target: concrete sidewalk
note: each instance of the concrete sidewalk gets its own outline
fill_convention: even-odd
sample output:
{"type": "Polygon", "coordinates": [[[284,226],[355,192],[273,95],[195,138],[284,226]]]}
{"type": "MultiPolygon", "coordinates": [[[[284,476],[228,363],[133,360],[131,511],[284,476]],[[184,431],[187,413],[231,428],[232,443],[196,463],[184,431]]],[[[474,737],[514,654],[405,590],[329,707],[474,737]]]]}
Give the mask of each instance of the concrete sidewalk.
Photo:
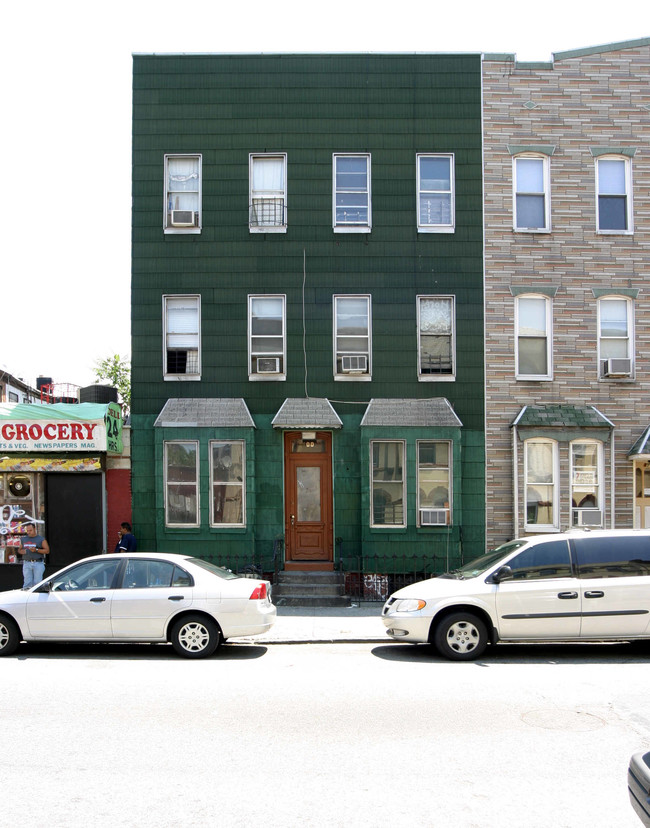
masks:
{"type": "Polygon", "coordinates": [[[230,642],[245,642],[271,644],[325,643],[339,642],[356,643],[380,641],[389,641],[381,618],[382,602],[376,603],[364,603],[347,608],[277,607],[277,617],[274,626],[265,634],[253,637],[231,638],[230,642]]]}

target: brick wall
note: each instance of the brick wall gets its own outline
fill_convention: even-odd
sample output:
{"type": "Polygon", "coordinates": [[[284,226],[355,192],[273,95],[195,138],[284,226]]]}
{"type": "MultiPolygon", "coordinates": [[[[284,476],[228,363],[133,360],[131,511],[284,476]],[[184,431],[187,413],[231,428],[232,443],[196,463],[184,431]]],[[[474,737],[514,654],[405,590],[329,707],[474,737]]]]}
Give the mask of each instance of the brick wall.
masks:
{"type": "MultiPolygon", "coordinates": [[[[650,420],[650,299],[647,283],[650,267],[650,127],[650,40],[556,55],[553,64],[517,64],[511,55],[486,55],[483,63],[486,310],[486,424],[488,544],[492,545],[512,537],[514,531],[512,422],[524,404],[561,402],[594,406],[615,424],[615,524],[621,528],[633,525],[633,464],[625,455],[650,420]],[[553,287],[553,378],[549,382],[515,381],[514,298],[510,287],[553,287]],[[635,303],[635,376],[633,380],[599,380],[597,360],[597,302],[593,290],[639,291],[635,303]],[[512,156],[507,146],[555,145],[550,161],[551,193],[551,233],[513,232],[512,156]],[[590,147],[637,148],[632,160],[634,233],[630,235],[603,235],[596,232],[595,162],[590,147]]],[[[561,456],[561,528],[567,528],[570,512],[568,494],[568,456],[561,456]]],[[[607,517],[611,506],[609,452],[605,450],[605,501],[607,517]]],[[[520,531],[523,525],[523,505],[520,494],[520,531]]]]}

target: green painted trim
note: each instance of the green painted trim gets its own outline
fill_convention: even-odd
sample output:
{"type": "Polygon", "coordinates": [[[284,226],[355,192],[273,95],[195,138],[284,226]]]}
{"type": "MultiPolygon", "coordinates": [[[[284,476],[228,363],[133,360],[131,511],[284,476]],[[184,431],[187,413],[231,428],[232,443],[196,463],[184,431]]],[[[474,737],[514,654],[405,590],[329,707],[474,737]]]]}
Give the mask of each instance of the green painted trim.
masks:
{"type": "Polygon", "coordinates": [[[562,60],[602,53],[632,49],[650,45],[650,38],[641,38],[641,39],[618,42],[580,49],[554,53],[553,54],[554,63],[562,60]]]}
{"type": "Polygon", "coordinates": [[[515,297],[522,295],[535,293],[547,296],[551,298],[555,297],[559,288],[552,286],[536,286],[532,284],[528,286],[510,286],[511,295],[515,297]]]}
{"type": "Polygon", "coordinates": [[[560,442],[566,443],[581,439],[598,440],[604,443],[610,442],[611,430],[610,426],[603,424],[603,426],[567,428],[546,428],[521,426],[517,426],[517,434],[519,441],[523,443],[527,440],[540,437],[560,442]],[[606,428],[608,433],[603,433],[606,428]]]}
{"type": "Polygon", "coordinates": [[[509,153],[513,156],[525,153],[535,153],[550,156],[554,154],[556,147],[555,145],[507,145],[509,153]]]}
{"type": "Polygon", "coordinates": [[[618,146],[604,147],[590,147],[590,151],[593,157],[596,158],[605,155],[620,155],[632,158],[636,154],[637,148],[635,147],[624,147],[618,146]]]}
{"type": "Polygon", "coordinates": [[[639,289],[622,289],[606,288],[604,289],[592,288],[592,292],[595,298],[600,298],[604,296],[620,295],[631,298],[637,299],[640,291],[639,289]]]}
{"type": "Polygon", "coordinates": [[[481,56],[483,61],[498,61],[515,62],[516,58],[516,53],[485,53],[481,56]]]}
{"type": "Polygon", "coordinates": [[[553,67],[553,63],[551,61],[535,62],[521,62],[517,61],[515,67],[516,70],[533,71],[552,71],[553,67]]]}

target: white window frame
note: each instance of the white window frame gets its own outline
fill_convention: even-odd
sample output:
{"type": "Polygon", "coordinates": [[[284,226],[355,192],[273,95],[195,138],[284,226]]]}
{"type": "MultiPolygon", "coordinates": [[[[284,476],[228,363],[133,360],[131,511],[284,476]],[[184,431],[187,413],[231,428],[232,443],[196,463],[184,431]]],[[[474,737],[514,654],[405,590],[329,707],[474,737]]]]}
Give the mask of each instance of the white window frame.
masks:
{"type": "Polygon", "coordinates": [[[453,443],[448,440],[424,439],[416,441],[416,463],[417,485],[417,526],[444,525],[442,524],[422,524],[422,509],[427,509],[442,510],[446,511],[446,525],[452,524],[453,506],[453,443]],[[423,464],[421,463],[420,452],[422,446],[432,444],[443,444],[447,446],[448,454],[448,462],[446,466],[436,465],[432,468],[446,470],[447,476],[447,488],[448,496],[447,505],[442,507],[435,505],[431,507],[423,506],[421,502],[421,495],[424,491],[421,479],[423,471],[423,464]]]}
{"type": "Polygon", "coordinates": [[[630,297],[614,294],[599,297],[597,303],[597,343],[598,375],[600,380],[611,381],[625,379],[633,379],[635,375],[635,361],[634,356],[635,352],[634,311],[634,302],[630,297]],[[628,377],[607,377],[604,370],[604,364],[606,357],[602,356],[603,348],[603,340],[625,342],[626,348],[626,356],[621,358],[630,360],[630,373],[628,377]],[[602,332],[602,311],[605,303],[614,301],[626,303],[627,337],[603,337],[602,332]]]}
{"type": "Polygon", "coordinates": [[[165,234],[200,234],[202,227],[202,155],[198,153],[172,153],[164,155],[164,190],[163,213],[163,230],[165,234]],[[194,191],[174,191],[169,186],[169,163],[176,159],[196,159],[198,163],[197,207],[194,226],[173,226],[171,222],[171,211],[174,207],[174,202],[185,193],[194,191]]]}
{"type": "MultiPolygon", "coordinates": [[[[602,528],[604,524],[605,506],[604,500],[605,488],[603,484],[604,478],[604,459],[603,442],[591,439],[577,439],[570,442],[569,446],[570,458],[570,465],[569,498],[571,514],[570,526],[589,526],[593,528],[602,528]],[[577,479],[574,461],[574,448],[579,445],[595,446],[597,450],[596,466],[594,470],[596,481],[593,485],[596,491],[598,507],[581,507],[578,502],[574,507],[574,487],[581,485],[577,479]],[[593,523],[588,520],[588,515],[580,514],[583,512],[592,514],[599,513],[600,519],[597,523],[593,523]],[[578,519],[574,523],[574,517],[578,519]]],[[[587,470],[583,468],[583,474],[588,474],[587,470]]],[[[587,485],[583,480],[583,485],[587,485]]]]}
{"type": "Polygon", "coordinates": [[[418,232],[425,233],[455,233],[455,157],[453,153],[417,153],[416,157],[417,201],[416,205],[417,225],[418,232]],[[448,159],[449,165],[450,186],[448,190],[424,190],[422,185],[421,164],[423,160],[433,158],[448,159]],[[450,222],[441,222],[425,221],[422,208],[422,200],[427,194],[434,195],[448,196],[450,205],[450,222]]]}
{"type": "Polygon", "coordinates": [[[513,228],[515,232],[532,233],[551,233],[551,211],[550,160],[549,156],[537,153],[520,153],[512,158],[513,206],[513,228]],[[543,198],[544,204],[544,227],[532,227],[520,226],[518,219],[518,197],[532,197],[543,198]],[[538,192],[520,191],[518,184],[518,161],[537,161],[542,163],[542,170],[543,190],[538,192]]]}
{"type": "Polygon", "coordinates": [[[531,292],[530,294],[523,294],[515,297],[515,375],[517,380],[526,381],[549,381],[553,379],[552,344],[553,337],[552,320],[552,299],[548,296],[531,292]],[[543,300],[545,309],[545,321],[546,357],[547,369],[546,373],[531,374],[521,372],[520,368],[519,345],[521,339],[532,338],[537,339],[537,336],[527,336],[522,333],[520,326],[520,303],[527,300],[543,300]]]}
{"type": "Polygon", "coordinates": [[[250,381],[286,381],[286,294],[251,294],[248,298],[248,331],[247,335],[248,345],[248,372],[250,381]],[[268,300],[271,299],[281,300],[282,310],[282,331],[280,336],[265,337],[269,338],[277,338],[279,343],[278,350],[271,352],[255,352],[253,346],[254,336],[262,336],[253,333],[253,308],[256,300],[268,300]],[[273,359],[280,358],[279,371],[266,373],[255,370],[259,358],[273,359]]]}
{"type": "Polygon", "coordinates": [[[249,233],[287,233],[287,153],[281,152],[266,152],[264,153],[249,153],[249,233]],[[256,162],[266,160],[282,160],[282,182],[279,188],[254,190],[254,168],[256,162]],[[259,223],[254,220],[254,199],[263,202],[282,202],[279,206],[280,215],[273,224],[259,223]]]}
{"type": "Polygon", "coordinates": [[[406,446],[406,440],[400,440],[380,439],[370,441],[370,525],[373,528],[388,529],[402,529],[407,526],[406,491],[407,470],[406,465],[407,461],[406,446]],[[373,458],[375,445],[389,445],[387,444],[401,446],[402,477],[401,481],[377,481],[378,488],[384,483],[396,482],[397,483],[401,482],[402,488],[402,523],[374,523],[374,500],[375,484],[373,458]]]}
{"type": "Polygon", "coordinates": [[[230,440],[221,439],[209,441],[209,448],[210,474],[210,526],[214,528],[242,528],[246,526],[246,448],[245,440],[230,440]],[[215,481],[214,472],[214,453],[213,449],[216,447],[222,447],[227,448],[236,445],[241,447],[241,456],[242,460],[241,479],[238,481],[229,481],[224,485],[241,487],[242,518],[240,522],[227,522],[223,521],[219,522],[215,521],[214,506],[214,491],[217,486],[222,485],[219,481],[215,481]]]}
{"type": "Polygon", "coordinates": [[[200,446],[198,440],[180,440],[169,440],[163,443],[163,472],[165,523],[165,527],[178,528],[191,528],[200,526],[200,446]],[[180,523],[172,523],[169,519],[169,498],[168,489],[170,485],[178,485],[176,484],[170,484],[168,478],[168,451],[170,446],[181,444],[189,444],[195,446],[195,480],[194,484],[196,493],[196,519],[194,522],[180,523]]]}
{"type": "Polygon", "coordinates": [[[332,181],[333,194],[332,199],[332,215],[333,231],[336,233],[370,233],[372,228],[372,208],[371,185],[371,157],[370,153],[333,153],[332,181]],[[366,163],[366,176],[367,184],[366,188],[355,191],[358,194],[366,194],[367,198],[367,221],[363,222],[344,222],[337,219],[337,169],[338,159],[359,158],[365,159],[366,163]]]}
{"type": "Polygon", "coordinates": [[[524,523],[525,531],[530,533],[549,532],[559,531],[560,522],[559,507],[559,453],[557,441],[544,438],[530,438],[524,441],[524,472],[523,491],[524,523]],[[528,488],[537,486],[551,487],[553,496],[550,502],[553,518],[553,523],[529,523],[528,518],[527,498],[528,488]],[[543,444],[552,446],[552,465],[550,481],[529,481],[529,448],[536,444],[543,444]]]}
{"type": "MultiPolygon", "coordinates": [[[[372,309],[371,296],[367,294],[338,294],[333,296],[333,369],[335,381],[371,381],[372,377],[372,309]],[[347,351],[338,347],[339,342],[338,325],[338,303],[346,300],[365,300],[367,308],[367,317],[368,323],[366,336],[354,337],[367,340],[367,351],[347,351]],[[362,373],[339,371],[339,358],[344,355],[367,356],[367,371],[362,373]]],[[[351,338],[344,334],[340,338],[351,338]]]]}
{"type": "MultiPolygon", "coordinates": [[[[596,228],[598,234],[611,235],[630,235],[634,234],[633,214],[632,162],[630,158],[613,153],[598,156],[595,161],[596,205],[596,228]],[[625,195],[609,194],[615,197],[625,198],[625,206],[626,228],[601,228],[600,205],[601,194],[600,189],[600,163],[614,161],[624,164],[625,195]]],[[[602,193],[603,197],[607,197],[608,193],[602,193]]]]}
{"type": "Polygon", "coordinates": [[[163,334],[163,377],[164,381],[200,381],[201,377],[202,364],[201,343],[201,296],[198,294],[166,294],[162,296],[163,306],[162,310],[163,334]],[[167,353],[168,349],[167,344],[168,335],[171,335],[173,332],[168,331],[168,309],[169,303],[174,300],[191,301],[196,304],[198,329],[196,333],[197,343],[197,370],[192,372],[178,373],[168,371],[167,353]]]}
{"type": "MultiPolygon", "coordinates": [[[[418,381],[423,382],[448,382],[455,381],[456,377],[456,321],[455,296],[451,295],[422,295],[416,297],[417,307],[417,367],[418,381]],[[422,340],[423,334],[422,330],[421,315],[422,305],[424,301],[446,301],[450,303],[451,307],[451,331],[450,335],[451,357],[451,371],[447,373],[426,373],[422,372],[422,340]]],[[[435,334],[443,337],[446,334],[435,334]]]]}

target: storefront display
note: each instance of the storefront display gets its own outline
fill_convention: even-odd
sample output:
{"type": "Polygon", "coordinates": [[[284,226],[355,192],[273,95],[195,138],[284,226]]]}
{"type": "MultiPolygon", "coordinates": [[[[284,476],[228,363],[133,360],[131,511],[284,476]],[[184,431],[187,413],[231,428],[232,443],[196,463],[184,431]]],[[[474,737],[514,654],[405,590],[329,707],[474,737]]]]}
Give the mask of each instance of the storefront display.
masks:
{"type": "Polygon", "coordinates": [[[107,512],[112,498],[107,476],[108,456],[118,457],[123,453],[121,408],[116,403],[46,404],[21,404],[1,403],[0,408],[0,590],[18,586],[22,558],[19,553],[27,523],[33,522],[49,543],[48,569],[59,568],[83,557],[106,551],[107,512]]]}

